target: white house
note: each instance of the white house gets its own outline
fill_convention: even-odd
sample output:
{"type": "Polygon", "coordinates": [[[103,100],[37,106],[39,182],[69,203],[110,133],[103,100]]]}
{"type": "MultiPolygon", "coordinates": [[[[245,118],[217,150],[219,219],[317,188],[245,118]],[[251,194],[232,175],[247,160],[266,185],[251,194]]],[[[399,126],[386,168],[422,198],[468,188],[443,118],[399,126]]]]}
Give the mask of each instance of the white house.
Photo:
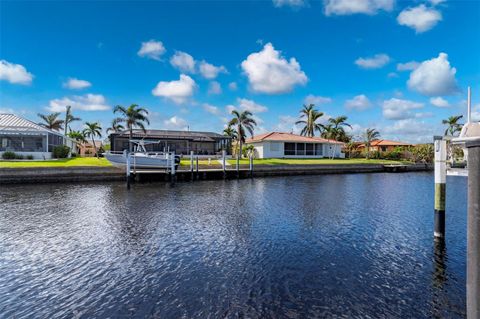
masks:
{"type": "Polygon", "coordinates": [[[273,132],[258,135],[246,140],[246,144],[254,145],[255,149],[255,156],[258,158],[325,158],[331,157],[340,158],[346,157],[342,150],[344,143],[332,140],[329,140],[318,137],[310,137],[302,136],[290,133],[273,132]]]}
{"type": "Polygon", "coordinates": [[[63,145],[66,138],[66,145],[74,150],[75,142],[71,139],[66,137],[60,133],[46,128],[33,122],[13,114],[8,114],[0,113],[0,158],[4,151],[11,151],[24,156],[31,155],[36,159],[51,159],[53,148],[58,145],[63,145]]]}

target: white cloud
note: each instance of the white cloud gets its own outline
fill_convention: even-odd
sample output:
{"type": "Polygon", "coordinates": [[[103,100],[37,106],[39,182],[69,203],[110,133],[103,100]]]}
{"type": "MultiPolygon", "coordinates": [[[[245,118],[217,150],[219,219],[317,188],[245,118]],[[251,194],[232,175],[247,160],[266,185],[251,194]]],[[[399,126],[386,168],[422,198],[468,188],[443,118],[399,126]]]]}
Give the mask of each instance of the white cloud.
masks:
{"type": "Polygon", "coordinates": [[[152,91],[152,95],[163,97],[169,99],[178,104],[186,103],[193,94],[196,87],[196,83],[192,78],[185,74],[181,74],[179,80],[169,81],[160,81],[152,91]]]}
{"type": "Polygon", "coordinates": [[[422,94],[429,96],[438,96],[456,93],[458,89],[455,77],[456,69],[450,66],[448,59],[448,55],[444,53],[440,53],[438,57],[422,62],[410,75],[410,77],[407,83],[410,89],[417,91],[422,94]]]}
{"type": "Polygon", "coordinates": [[[384,54],[377,54],[372,57],[363,58],[359,58],[355,60],[355,64],[360,67],[366,69],[375,69],[380,68],[384,66],[390,62],[390,58],[388,55],[384,54]]]}
{"type": "Polygon", "coordinates": [[[238,108],[234,105],[230,105],[232,104],[225,106],[225,109],[228,114],[231,114],[232,111],[237,109],[238,108]]]}
{"type": "Polygon", "coordinates": [[[298,121],[298,118],[288,115],[282,115],[280,116],[279,117],[279,121],[273,128],[274,131],[284,132],[288,132],[288,133],[292,132],[295,134],[299,134],[302,128],[294,123],[298,121]]]}
{"type": "Polygon", "coordinates": [[[429,0],[431,4],[435,6],[442,3],[446,1],[447,0],[429,0]]]}
{"type": "Polygon", "coordinates": [[[268,111],[268,109],[266,106],[258,104],[251,100],[239,98],[237,101],[239,105],[239,109],[243,111],[245,110],[249,111],[253,113],[260,113],[268,111]]]}
{"type": "Polygon", "coordinates": [[[33,74],[27,71],[23,65],[11,63],[5,60],[0,60],[0,80],[5,80],[13,84],[19,84],[26,85],[31,84],[33,78],[33,74]]]}
{"type": "Polygon", "coordinates": [[[449,102],[441,97],[433,97],[431,98],[430,99],[430,103],[435,106],[443,108],[448,107],[450,106],[449,102]]]}
{"type": "Polygon", "coordinates": [[[60,99],[56,99],[50,100],[49,105],[47,109],[52,112],[64,112],[67,105],[71,106],[73,110],[92,111],[102,111],[109,110],[111,107],[107,104],[104,96],[99,94],[84,94],[86,95],[68,97],[64,97],[60,99]]]}
{"type": "Polygon", "coordinates": [[[161,55],[163,55],[166,51],[165,47],[161,41],[157,41],[152,39],[146,42],[142,42],[141,47],[137,53],[139,57],[147,57],[156,60],[160,60],[161,55]]]}
{"type": "Polygon", "coordinates": [[[342,15],[361,14],[365,14],[372,15],[378,13],[379,10],[390,11],[394,8],[394,0],[324,0],[324,7],[325,15],[329,16],[332,15],[342,15]]]}
{"type": "Polygon", "coordinates": [[[222,93],[222,89],[220,83],[216,81],[213,81],[209,83],[209,85],[208,94],[212,94],[217,95],[222,93]]]}
{"type": "Polygon", "coordinates": [[[415,29],[416,33],[421,33],[429,30],[433,28],[438,22],[442,20],[442,14],[437,10],[433,8],[429,8],[422,4],[416,7],[404,9],[397,17],[397,22],[402,25],[415,29]]]}
{"type": "Polygon", "coordinates": [[[403,119],[395,122],[391,125],[385,127],[381,129],[382,137],[394,140],[398,140],[406,142],[418,143],[422,143],[431,142],[434,134],[435,136],[435,128],[427,123],[413,119],[403,119]]]}
{"type": "Polygon", "coordinates": [[[209,79],[213,79],[217,77],[219,73],[227,73],[227,69],[222,65],[223,66],[216,66],[205,61],[201,61],[199,65],[199,69],[200,73],[204,78],[209,79]]]}
{"type": "Polygon", "coordinates": [[[193,57],[189,54],[184,52],[178,51],[176,51],[174,55],[170,58],[170,62],[172,66],[178,69],[182,72],[187,73],[195,73],[195,68],[196,62],[193,57]]]}
{"type": "Polygon", "coordinates": [[[188,128],[188,124],[186,120],[177,116],[173,116],[173,117],[163,121],[164,129],[171,130],[187,130],[188,128]]]}
{"type": "Polygon", "coordinates": [[[476,104],[472,109],[471,117],[472,121],[480,122],[480,104],[476,104]]]}
{"type": "Polygon", "coordinates": [[[258,92],[270,94],[276,94],[291,92],[296,85],[304,85],[309,80],[301,69],[300,65],[294,57],[288,61],[282,56],[280,51],[275,50],[271,43],[267,43],[261,51],[250,54],[241,64],[243,70],[247,76],[252,90],[258,92]]]}
{"type": "Polygon", "coordinates": [[[92,84],[89,81],[77,79],[78,78],[70,78],[65,82],[63,83],[63,87],[70,89],[76,89],[78,90],[86,88],[91,87],[92,84]]]}
{"type": "Polygon", "coordinates": [[[0,114],[16,114],[15,110],[12,108],[2,108],[4,107],[0,108],[0,114]]]}
{"type": "Polygon", "coordinates": [[[354,97],[355,98],[350,99],[345,102],[345,107],[348,109],[352,109],[356,110],[361,111],[365,110],[371,106],[372,104],[368,98],[368,97],[362,94],[354,97]]]}
{"type": "Polygon", "coordinates": [[[214,115],[219,115],[220,113],[220,112],[219,108],[213,105],[206,103],[205,102],[202,106],[203,109],[207,112],[214,115]]]}
{"type": "Polygon", "coordinates": [[[310,94],[306,96],[304,100],[304,104],[310,104],[319,105],[332,102],[332,99],[328,97],[317,96],[310,94]]]}
{"type": "Polygon", "coordinates": [[[422,108],[425,104],[421,103],[402,99],[392,98],[389,100],[385,100],[382,105],[383,109],[383,114],[386,119],[395,120],[410,119],[419,116],[411,111],[422,108]]]}
{"type": "Polygon", "coordinates": [[[238,88],[238,86],[236,82],[230,82],[228,86],[231,91],[236,91],[238,88]]]}
{"type": "Polygon", "coordinates": [[[411,62],[402,63],[398,63],[397,66],[397,71],[409,71],[414,70],[421,64],[416,61],[409,61],[411,62]]]}
{"type": "Polygon", "coordinates": [[[397,78],[398,76],[398,74],[394,72],[391,72],[387,74],[387,77],[390,78],[397,78]]]}
{"type": "Polygon", "coordinates": [[[299,8],[304,6],[306,5],[306,1],[302,0],[273,0],[273,3],[275,7],[280,7],[287,6],[295,8],[299,8]]]}

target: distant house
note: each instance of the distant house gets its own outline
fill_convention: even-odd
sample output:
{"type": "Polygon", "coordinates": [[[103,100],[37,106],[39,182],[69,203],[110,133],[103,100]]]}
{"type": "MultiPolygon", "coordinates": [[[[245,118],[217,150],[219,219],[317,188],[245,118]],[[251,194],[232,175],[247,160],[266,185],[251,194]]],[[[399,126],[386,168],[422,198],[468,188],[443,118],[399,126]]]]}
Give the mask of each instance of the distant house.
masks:
{"type": "Polygon", "coordinates": [[[267,133],[258,135],[246,140],[246,144],[254,145],[256,158],[322,158],[327,157],[344,158],[345,156],[342,150],[344,143],[332,140],[329,140],[318,137],[308,137],[290,133],[276,132],[267,133]]]}
{"type": "MultiPolygon", "coordinates": [[[[413,146],[413,144],[406,143],[381,139],[380,140],[376,140],[371,142],[370,149],[370,151],[376,151],[389,152],[394,150],[395,148],[400,147],[406,147],[413,146]]],[[[365,150],[365,145],[366,144],[362,143],[358,145],[358,149],[361,151],[365,150]]]]}
{"type": "Polygon", "coordinates": [[[71,149],[75,149],[75,142],[60,133],[46,128],[31,121],[13,114],[8,114],[0,113],[0,155],[7,151],[11,151],[24,156],[31,155],[36,159],[51,159],[52,153],[54,147],[66,143],[71,149]]]}
{"type": "Polygon", "coordinates": [[[82,157],[94,157],[97,149],[97,152],[103,145],[102,141],[95,140],[95,148],[92,143],[93,142],[88,141],[83,143],[78,144],[78,155],[82,157]]]}
{"type": "MultiPolygon", "coordinates": [[[[135,129],[133,132],[133,140],[142,140],[155,143],[146,145],[146,149],[150,152],[173,151],[177,154],[189,155],[192,150],[195,154],[204,155],[214,155],[220,153],[223,149],[230,153],[231,138],[217,133],[210,132],[188,131],[158,130],[154,129],[146,130],[146,134],[141,130],[135,129]]],[[[125,131],[109,134],[111,152],[120,152],[124,150],[128,150],[129,144],[129,133],[127,129],[125,131]]]]}

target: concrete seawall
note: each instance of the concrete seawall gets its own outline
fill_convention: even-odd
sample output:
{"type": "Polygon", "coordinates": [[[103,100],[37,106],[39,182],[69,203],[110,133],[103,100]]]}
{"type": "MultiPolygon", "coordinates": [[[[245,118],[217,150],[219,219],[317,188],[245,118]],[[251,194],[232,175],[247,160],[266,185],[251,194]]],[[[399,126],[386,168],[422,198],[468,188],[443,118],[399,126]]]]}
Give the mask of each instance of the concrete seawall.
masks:
{"type": "MultiPolygon", "coordinates": [[[[101,181],[126,181],[126,175],[124,170],[112,167],[54,167],[42,168],[0,168],[0,184],[35,183],[76,182],[101,181]]],[[[254,167],[253,177],[278,176],[302,175],[337,174],[370,173],[393,172],[391,173],[422,171],[429,171],[433,170],[433,166],[429,164],[395,165],[369,164],[351,164],[325,165],[259,165],[254,167]]],[[[199,173],[194,172],[193,177],[196,179],[220,179],[224,178],[222,169],[214,169],[206,170],[201,167],[199,173]]],[[[141,173],[136,176],[137,181],[169,181],[169,174],[162,173],[141,173]]],[[[191,179],[192,175],[190,171],[183,169],[177,170],[176,179],[179,181],[187,181],[191,179]]],[[[250,173],[247,166],[241,165],[240,178],[250,177],[250,173]]],[[[236,170],[231,166],[226,173],[226,178],[237,178],[236,170]]]]}

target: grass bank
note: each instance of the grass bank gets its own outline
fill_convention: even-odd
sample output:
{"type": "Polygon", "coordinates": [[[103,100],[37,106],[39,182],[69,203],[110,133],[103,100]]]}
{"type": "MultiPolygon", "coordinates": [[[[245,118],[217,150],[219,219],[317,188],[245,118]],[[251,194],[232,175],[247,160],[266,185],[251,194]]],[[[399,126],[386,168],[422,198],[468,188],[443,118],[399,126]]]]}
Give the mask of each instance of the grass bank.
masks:
{"type": "Polygon", "coordinates": [[[19,168],[26,167],[24,168],[39,167],[83,167],[87,166],[94,167],[104,167],[113,166],[104,158],[98,159],[94,157],[90,157],[84,158],[77,157],[77,158],[60,159],[44,160],[36,160],[14,161],[10,161],[0,160],[0,168],[19,168]]]}

